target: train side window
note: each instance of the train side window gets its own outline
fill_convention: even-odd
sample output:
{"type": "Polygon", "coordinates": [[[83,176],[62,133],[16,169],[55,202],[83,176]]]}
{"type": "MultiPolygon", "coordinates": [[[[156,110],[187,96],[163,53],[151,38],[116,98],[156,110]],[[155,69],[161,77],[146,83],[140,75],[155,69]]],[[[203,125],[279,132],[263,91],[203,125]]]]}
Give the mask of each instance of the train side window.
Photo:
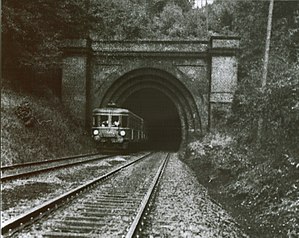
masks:
{"type": "Polygon", "coordinates": [[[128,116],[122,116],[122,127],[128,127],[128,116]]]}
{"type": "Polygon", "coordinates": [[[120,126],[119,116],[112,116],[112,124],[110,124],[114,127],[116,127],[120,126]]]}
{"type": "Polygon", "coordinates": [[[100,126],[103,127],[108,127],[108,115],[101,115],[100,118],[100,126]]]}

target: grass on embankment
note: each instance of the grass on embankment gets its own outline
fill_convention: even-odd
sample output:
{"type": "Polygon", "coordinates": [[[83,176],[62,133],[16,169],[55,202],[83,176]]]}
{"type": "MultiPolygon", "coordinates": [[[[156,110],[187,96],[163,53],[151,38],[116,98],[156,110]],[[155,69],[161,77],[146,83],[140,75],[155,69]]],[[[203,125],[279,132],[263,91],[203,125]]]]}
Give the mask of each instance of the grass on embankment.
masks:
{"type": "Polygon", "coordinates": [[[53,158],[93,152],[97,151],[95,144],[91,139],[90,135],[74,120],[69,116],[67,112],[63,107],[59,99],[48,91],[44,93],[39,93],[39,96],[34,95],[23,92],[18,92],[10,87],[2,85],[1,92],[1,164],[4,165],[49,159],[53,158]],[[19,106],[24,104],[26,101],[30,109],[35,120],[31,127],[26,127],[24,122],[16,115],[16,110],[19,106]]]}
{"type": "Polygon", "coordinates": [[[257,149],[252,145],[238,143],[238,135],[229,135],[226,133],[212,133],[205,136],[202,141],[197,141],[189,144],[186,153],[186,162],[195,172],[200,182],[207,187],[211,196],[213,197],[235,216],[250,237],[270,238],[275,237],[298,237],[299,231],[299,159],[297,153],[283,153],[277,154],[257,149]]]}

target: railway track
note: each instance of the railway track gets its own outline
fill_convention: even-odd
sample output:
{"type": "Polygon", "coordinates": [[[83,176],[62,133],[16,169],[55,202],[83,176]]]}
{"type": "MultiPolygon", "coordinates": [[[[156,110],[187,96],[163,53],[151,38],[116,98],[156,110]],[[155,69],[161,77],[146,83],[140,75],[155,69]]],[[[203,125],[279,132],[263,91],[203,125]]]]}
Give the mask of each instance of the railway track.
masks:
{"type": "Polygon", "coordinates": [[[142,228],[143,220],[147,213],[149,208],[149,204],[166,165],[169,154],[148,154],[126,164],[110,172],[56,198],[22,215],[3,224],[1,232],[4,237],[8,236],[19,230],[28,224],[32,223],[35,228],[32,230],[40,230],[39,234],[32,234],[32,231],[25,230],[25,235],[22,237],[34,237],[41,235],[44,237],[99,237],[99,235],[106,237],[117,236],[130,237],[138,235],[138,231],[142,228]],[[47,219],[46,222],[38,222],[42,215],[52,213],[51,215],[43,220],[47,219]],[[66,205],[54,212],[57,208],[64,204],[66,205]],[[109,181],[103,181],[110,177],[109,181]]]}
{"type": "Polygon", "coordinates": [[[62,168],[70,167],[76,165],[87,163],[108,158],[113,156],[104,155],[100,154],[83,154],[85,155],[80,155],[55,159],[28,163],[18,164],[7,166],[1,167],[1,182],[5,182],[24,177],[27,177],[50,171],[56,170],[62,168]]]}

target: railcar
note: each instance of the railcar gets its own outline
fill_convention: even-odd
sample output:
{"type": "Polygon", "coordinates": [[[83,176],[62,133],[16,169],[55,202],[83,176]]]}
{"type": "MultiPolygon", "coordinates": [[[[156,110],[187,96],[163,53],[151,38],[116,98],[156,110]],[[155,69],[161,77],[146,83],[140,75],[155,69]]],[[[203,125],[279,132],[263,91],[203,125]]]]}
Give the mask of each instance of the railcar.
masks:
{"type": "Polygon", "coordinates": [[[100,148],[128,150],[127,149],[131,148],[136,147],[137,144],[142,145],[147,139],[145,124],[143,118],[140,117],[127,109],[117,107],[108,105],[106,108],[94,108],[92,115],[92,135],[93,139],[99,143],[100,148]]]}

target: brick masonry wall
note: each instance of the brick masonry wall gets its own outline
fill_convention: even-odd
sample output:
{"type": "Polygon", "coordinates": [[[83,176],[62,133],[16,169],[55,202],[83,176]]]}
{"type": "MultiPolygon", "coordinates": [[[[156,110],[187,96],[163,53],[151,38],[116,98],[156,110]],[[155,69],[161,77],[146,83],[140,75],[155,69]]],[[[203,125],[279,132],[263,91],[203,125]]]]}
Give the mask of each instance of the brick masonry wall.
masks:
{"type": "Polygon", "coordinates": [[[231,105],[233,98],[237,85],[238,61],[236,55],[236,51],[239,47],[239,39],[235,37],[234,38],[226,37],[212,37],[211,42],[211,74],[210,109],[210,128],[212,129],[226,122],[231,113],[231,105]]]}
{"type": "Polygon", "coordinates": [[[86,81],[87,57],[78,56],[74,55],[75,56],[69,56],[64,59],[63,64],[62,87],[62,100],[64,104],[68,109],[70,114],[76,119],[78,119],[79,123],[85,126],[86,95],[86,81]]]}
{"type": "MultiPolygon", "coordinates": [[[[202,41],[101,41],[74,40],[67,41],[65,47],[65,54],[63,62],[62,91],[62,100],[64,104],[69,110],[71,115],[85,126],[90,123],[90,113],[93,108],[99,106],[103,101],[107,92],[114,83],[124,75],[129,73],[137,69],[142,69],[147,67],[167,72],[182,83],[187,90],[190,94],[195,105],[190,108],[191,104],[182,106],[190,118],[184,123],[187,124],[192,118],[200,121],[202,132],[214,127],[220,122],[227,119],[230,114],[230,108],[235,90],[237,85],[237,75],[238,61],[236,55],[240,40],[236,37],[211,37],[210,42],[202,41]],[[196,117],[198,112],[200,118],[196,117]]],[[[194,130],[190,126],[189,129],[194,130]]]]}

